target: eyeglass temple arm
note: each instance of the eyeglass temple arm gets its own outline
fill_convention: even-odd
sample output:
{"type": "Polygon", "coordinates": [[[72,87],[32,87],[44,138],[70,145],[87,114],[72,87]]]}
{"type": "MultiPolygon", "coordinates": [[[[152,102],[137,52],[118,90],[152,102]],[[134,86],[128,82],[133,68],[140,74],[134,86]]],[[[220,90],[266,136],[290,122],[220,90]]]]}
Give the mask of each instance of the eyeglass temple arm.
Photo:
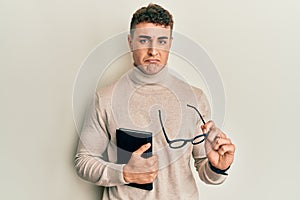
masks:
{"type": "Polygon", "coordinates": [[[187,104],[187,106],[192,108],[197,112],[201,119],[204,125],[205,124],[206,124],[205,120],[203,118],[199,110],[195,107],[191,105],[187,104]]]}
{"type": "Polygon", "coordinates": [[[165,131],[164,125],[163,125],[161,117],[161,112],[159,109],[159,118],[162,129],[165,137],[168,143],[170,143],[171,142],[168,137],[165,131]]]}

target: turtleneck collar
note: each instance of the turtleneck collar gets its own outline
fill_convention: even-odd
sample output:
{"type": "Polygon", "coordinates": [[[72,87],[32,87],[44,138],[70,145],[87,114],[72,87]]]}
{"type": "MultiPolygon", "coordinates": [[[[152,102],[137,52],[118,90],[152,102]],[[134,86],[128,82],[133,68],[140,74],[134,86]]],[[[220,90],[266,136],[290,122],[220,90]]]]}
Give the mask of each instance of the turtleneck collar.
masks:
{"type": "Polygon", "coordinates": [[[128,74],[129,77],[134,83],[138,85],[153,84],[160,83],[166,81],[166,80],[168,76],[168,69],[166,65],[160,72],[156,73],[158,74],[150,75],[146,74],[141,71],[141,70],[134,66],[133,69],[130,70],[128,74]]]}

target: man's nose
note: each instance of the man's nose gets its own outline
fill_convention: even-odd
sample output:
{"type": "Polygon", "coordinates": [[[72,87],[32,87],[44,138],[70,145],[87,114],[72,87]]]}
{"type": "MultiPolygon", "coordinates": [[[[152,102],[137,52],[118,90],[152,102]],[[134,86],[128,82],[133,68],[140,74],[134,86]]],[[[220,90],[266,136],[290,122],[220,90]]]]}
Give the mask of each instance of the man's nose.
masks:
{"type": "Polygon", "coordinates": [[[152,46],[148,48],[148,54],[152,56],[156,56],[158,53],[158,52],[157,48],[153,45],[150,45],[152,46]]]}

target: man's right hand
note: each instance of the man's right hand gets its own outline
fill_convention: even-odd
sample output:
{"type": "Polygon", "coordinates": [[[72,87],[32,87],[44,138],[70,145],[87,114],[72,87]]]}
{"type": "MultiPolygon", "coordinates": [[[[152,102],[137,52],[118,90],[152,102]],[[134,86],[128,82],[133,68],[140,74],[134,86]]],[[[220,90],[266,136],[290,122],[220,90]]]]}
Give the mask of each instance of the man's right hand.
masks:
{"type": "Polygon", "coordinates": [[[149,158],[144,159],[141,155],[150,148],[151,144],[147,143],[134,152],[133,152],[129,161],[123,168],[123,176],[125,181],[129,183],[134,183],[141,184],[152,183],[155,179],[157,177],[158,171],[158,157],[155,155],[149,158]]]}

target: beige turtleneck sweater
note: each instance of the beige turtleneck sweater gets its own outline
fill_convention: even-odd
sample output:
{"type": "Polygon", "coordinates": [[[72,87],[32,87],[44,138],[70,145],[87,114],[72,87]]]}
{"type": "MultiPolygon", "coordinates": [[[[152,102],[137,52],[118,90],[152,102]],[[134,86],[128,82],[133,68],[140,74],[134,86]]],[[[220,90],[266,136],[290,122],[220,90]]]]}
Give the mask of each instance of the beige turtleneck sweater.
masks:
{"type": "Polygon", "coordinates": [[[210,109],[207,99],[204,94],[200,89],[193,87],[176,77],[170,74],[166,66],[157,75],[147,75],[141,72],[138,68],[134,67],[113,84],[97,91],[95,98],[88,112],[81,132],[79,145],[75,160],[75,166],[79,176],[88,181],[100,186],[104,186],[104,190],[103,199],[144,199],[142,200],[163,199],[199,199],[199,195],[196,184],[190,166],[190,158],[193,157],[195,162],[194,164],[201,180],[209,184],[220,184],[226,179],[225,175],[217,174],[211,170],[208,164],[203,143],[196,145],[189,143],[183,147],[178,149],[172,149],[168,145],[162,131],[159,120],[158,110],[162,110],[162,119],[168,136],[171,140],[183,138],[188,139],[192,138],[201,133],[200,127],[201,121],[196,112],[185,105],[189,104],[197,107],[207,121],[210,117],[210,109]],[[159,161],[159,170],[157,178],[153,184],[153,190],[149,191],[127,186],[123,178],[123,164],[116,164],[116,137],[115,133],[117,128],[123,128],[148,131],[153,132],[153,154],[158,155],[159,161]]]}

